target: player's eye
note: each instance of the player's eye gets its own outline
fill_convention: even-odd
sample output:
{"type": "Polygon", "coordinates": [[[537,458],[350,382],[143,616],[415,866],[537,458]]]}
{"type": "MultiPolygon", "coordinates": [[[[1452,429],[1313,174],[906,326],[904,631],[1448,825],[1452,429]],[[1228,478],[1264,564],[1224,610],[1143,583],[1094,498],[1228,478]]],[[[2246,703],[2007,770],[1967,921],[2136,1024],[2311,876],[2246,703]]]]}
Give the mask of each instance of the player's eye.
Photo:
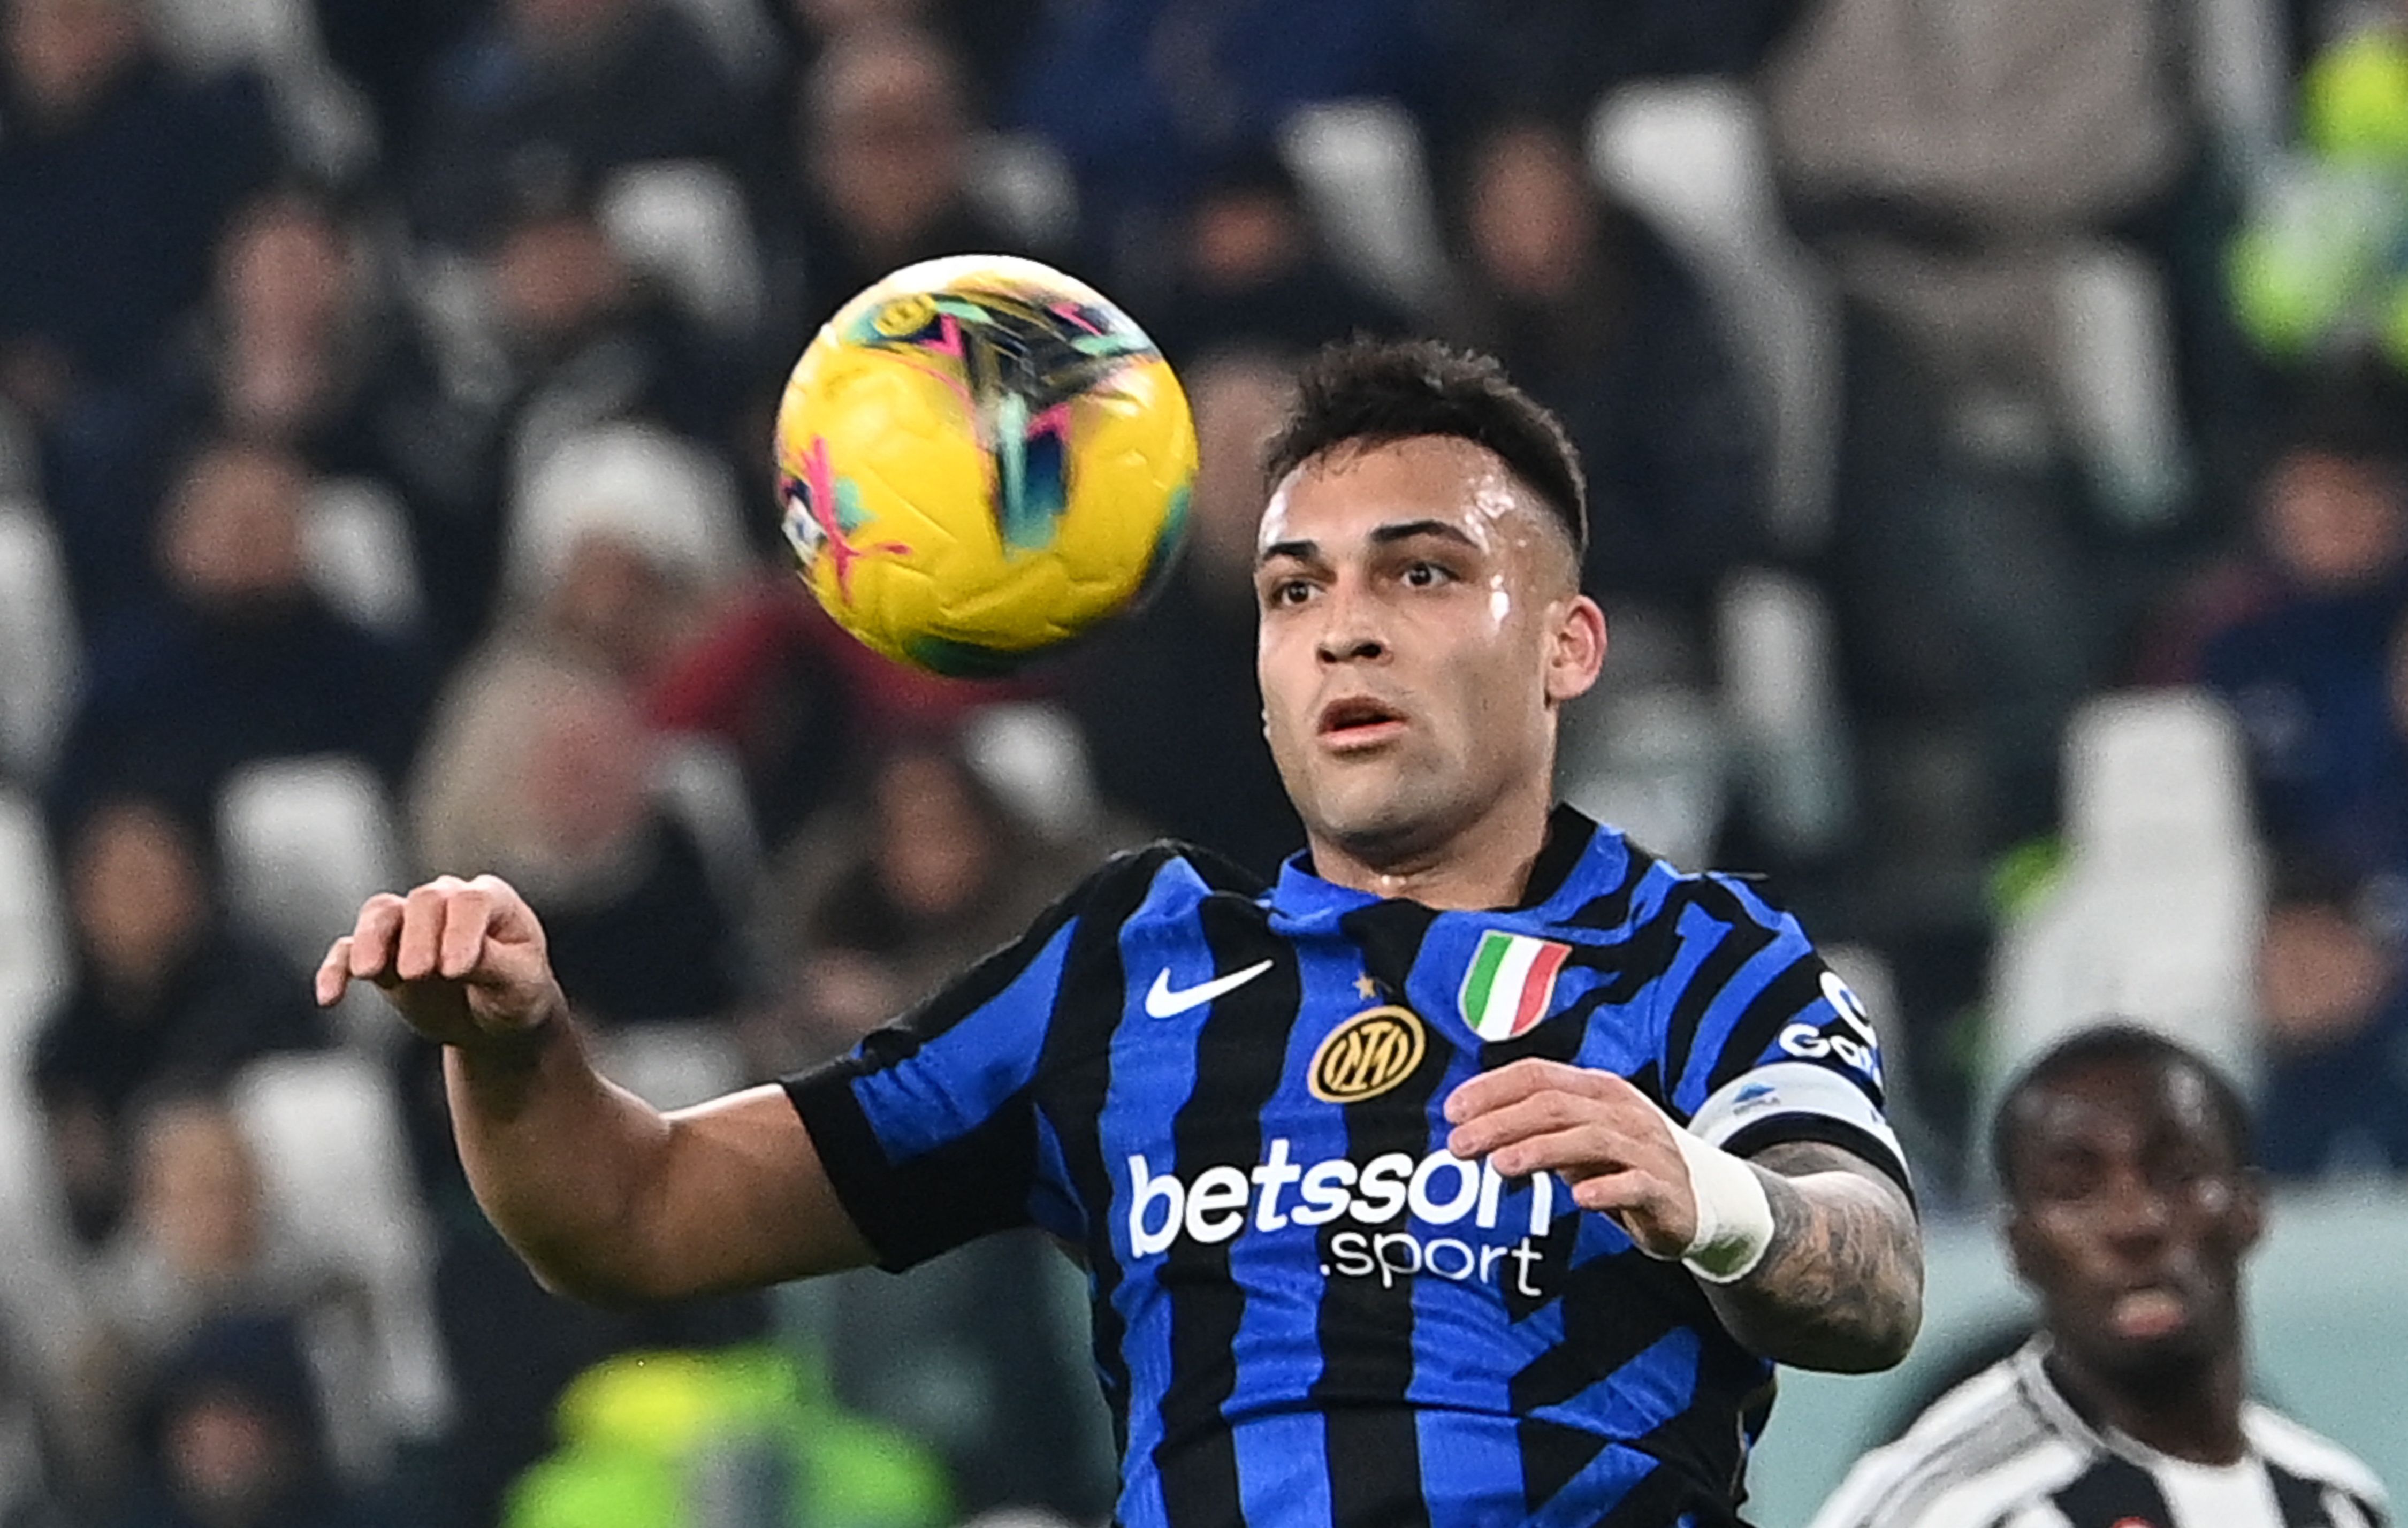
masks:
{"type": "Polygon", "coordinates": [[[1423,560],[1409,564],[1403,571],[1403,580],[1410,588],[1433,588],[1454,580],[1455,576],[1451,570],[1438,563],[1423,560]]]}
{"type": "Polygon", "coordinates": [[[1300,605],[1310,598],[1313,589],[1311,581],[1301,578],[1282,578],[1266,584],[1264,598],[1267,605],[1273,607],[1291,607],[1300,605]]]}

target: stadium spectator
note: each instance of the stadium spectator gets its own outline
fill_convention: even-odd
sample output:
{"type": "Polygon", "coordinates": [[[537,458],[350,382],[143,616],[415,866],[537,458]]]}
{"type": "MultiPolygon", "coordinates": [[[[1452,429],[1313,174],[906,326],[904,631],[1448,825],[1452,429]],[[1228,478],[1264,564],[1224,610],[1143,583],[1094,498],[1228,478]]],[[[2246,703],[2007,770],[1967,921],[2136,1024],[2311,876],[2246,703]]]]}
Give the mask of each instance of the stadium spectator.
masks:
{"type": "Polygon", "coordinates": [[[320,1368],[349,1387],[343,1398],[360,1426],[376,1399],[364,1392],[367,1331],[363,1295],[336,1270],[305,1252],[269,1212],[258,1165],[235,1117],[223,1102],[206,1093],[159,1095],[143,1108],[136,1127],[136,1162],[126,1221],[82,1277],[91,1327],[83,1379],[97,1383],[78,1421],[85,1449],[115,1447],[131,1462],[141,1427],[140,1417],[120,1410],[172,1378],[178,1353],[217,1321],[233,1319],[291,1321],[304,1327],[320,1368]]]}
{"type": "Polygon", "coordinates": [[[135,781],[196,807],[208,804],[230,771],[252,760],[333,752],[356,754],[392,781],[401,778],[414,746],[430,678],[426,658],[414,645],[372,633],[332,609],[311,585],[304,550],[304,513],[313,484],[307,466],[286,450],[219,439],[189,457],[165,505],[156,541],[167,599],[156,607],[133,610],[93,638],[83,690],[56,778],[58,792],[71,803],[115,783],[135,781]]]}
{"type": "Polygon", "coordinates": [[[1455,35],[1463,39],[1449,88],[1458,103],[1451,115],[1469,123],[1491,120],[1501,113],[1537,113],[1565,122],[1580,121],[1609,89],[1630,80],[1701,75],[1742,77],[1751,74],[1809,7],[1805,0],[1627,0],[1602,6],[1584,0],[1461,0],[1455,7],[1455,35]]]}
{"type": "Polygon", "coordinates": [[[1061,692],[1082,722],[1098,788],[1114,806],[1156,832],[1213,846],[1248,868],[1268,875],[1303,841],[1302,828],[1283,796],[1263,733],[1262,700],[1254,670],[1254,535],[1263,490],[1263,456],[1293,393],[1293,367],[1270,352],[1237,350],[1210,353],[1183,370],[1197,432],[1199,461],[1192,496],[1189,540],[1181,563],[1149,606],[1070,666],[1061,692]]]}
{"type": "Polygon", "coordinates": [[[133,1497],[109,1521],[109,1528],[374,1528],[380,1520],[330,1469],[316,1385],[291,1321],[248,1314],[203,1326],[173,1355],[150,1398],[145,1459],[133,1497]]]}
{"type": "Polygon", "coordinates": [[[1406,314],[1332,262],[1291,170],[1268,143],[1237,153],[1208,175],[1182,216],[1184,224],[1171,289],[1144,317],[1147,332],[1173,362],[1184,366],[1214,349],[1249,348],[1301,352],[1357,334],[1396,336],[1412,327],[1406,314]]]}
{"type": "Polygon", "coordinates": [[[762,943],[780,971],[772,1010],[756,1021],[751,1048],[756,1069],[767,1076],[824,1061],[930,992],[967,962],[997,946],[1077,880],[1090,846],[1055,844],[1016,817],[979,774],[958,744],[939,735],[892,742],[867,761],[859,785],[797,835],[776,873],[777,890],[762,943]]]}
{"type": "Polygon", "coordinates": [[[1725,574],[1762,551],[1763,427],[1703,293],[1671,251],[1636,218],[1603,199],[1570,131],[1522,117],[1495,124],[1473,140],[1466,158],[1457,217],[1490,347],[1561,418],[1582,453],[1594,510],[1584,585],[1608,601],[1625,651],[1616,659],[1617,682],[1628,681],[1641,620],[1684,623],[1691,679],[1706,678],[1701,626],[1713,591],[1725,574]]]}
{"type": "Polygon", "coordinates": [[[1030,49],[1009,115],[1012,124],[1039,131],[1066,155],[1079,182],[1090,235],[1106,252],[1121,282],[1143,284],[1168,267],[1179,217],[1214,166],[1246,145],[1269,142],[1299,107],[1360,96],[1390,96],[1428,112],[1442,101],[1455,42],[1430,7],[1376,0],[1337,0],[1302,8],[1273,0],[1103,0],[1092,5],[1049,7],[1030,49]]]}
{"type": "Polygon", "coordinates": [[[523,198],[534,188],[596,183],[613,168],[651,160],[723,157],[734,148],[733,130],[743,120],[735,85],[686,11],[668,0],[500,0],[445,56],[429,81],[409,178],[413,215],[422,236],[454,250],[487,248],[508,233],[523,198]]]}
{"type": "Polygon", "coordinates": [[[174,78],[151,50],[138,0],[9,0],[0,23],[0,393],[39,420],[55,420],[85,386],[129,378],[149,364],[182,311],[206,287],[209,250],[225,217],[275,167],[275,136],[264,87],[253,74],[190,83],[174,78]]]}
{"type": "Polygon", "coordinates": [[[1814,1520],[1814,1528],[1956,1528],[1956,1524],[2042,1521],[2075,1528],[2164,1524],[2176,1528],[2286,1528],[2303,1522],[2373,1524],[2386,1520],[2384,1488],[2357,1459],[2248,1398],[2241,1268],[2264,1231],[2264,1190],[2251,1163],[2250,1121],[2241,1094],[2202,1059],[2152,1031],[2111,1024],[2076,1034],[2035,1061],[2003,1096],[1994,1126],[1994,1158],[2008,1205],[2004,1237],[2019,1276],[2040,1300],[2040,1333],[2026,1346],[1937,1401],[1900,1440],[1864,1457],[1814,1520]]]}
{"type": "Polygon", "coordinates": [[[826,318],[857,291],[897,266],[943,254],[1015,251],[1019,242],[979,206],[969,176],[970,134],[976,121],[958,62],[937,34],[906,24],[885,24],[838,33],[812,63],[801,84],[796,118],[787,127],[794,151],[793,169],[773,182],[759,211],[771,293],[778,295],[770,321],[771,347],[764,361],[782,372],[826,318]]]}
{"type": "Polygon", "coordinates": [[[522,186],[495,242],[474,264],[480,322],[469,330],[453,391],[469,430],[480,432],[485,458],[510,473],[540,462],[556,443],[580,429],[626,419],[650,420],[699,442],[724,440],[743,398],[744,359],[738,350],[637,274],[602,225],[592,182],[561,179],[522,186]]]}
{"type": "Polygon", "coordinates": [[[732,904],[694,829],[666,803],[657,784],[658,747],[625,689],[609,676],[576,660],[525,649],[497,652],[464,669],[431,729],[410,808],[420,863],[433,870],[504,864],[550,920],[552,956],[579,1010],[603,1024],[717,1018],[728,1013],[745,974],[738,931],[744,909],[732,904]]]}
{"type": "Polygon", "coordinates": [[[220,434],[292,450],[321,478],[360,479],[396,495],[409,517],[416,557],[440,628],[456,645],[481,621],[493,578],[492,477],[479,440],[452,438],[458,414],[440,394],[431,357],[380,288],[370,239],[359,222],[325,193],[291,182],[251,198],[229,222],[217,245],[213,286],[181,336],[140,378],[88,397],[56,433],[48,493],[85,610],[97,623],[130,598],[157,598],[156,582],[124,547],[143,541],[180,449],[220,434]]]}
{"type": "Polygon", "coordinates": [[[2308,428],[2275,460],[2260,482],[2257,523],[2264,564],[2262,606],[2200,643],[2201,678],[2231,706],[2246,735],[2261,830],[2280,852],[2357,877],[2381,867],[2379,821],[2388,802],[2408,789],[2408,747],[2392,725],[2387,672],[2394,629],[2408,603],[2408,471],[2397,438],[2372,420],[2359,427],[2308,428]]]}
{"type": "Polygon", "coordinates": [[[2279,879],[2260,938],[2257,964],[2264,1035],[2260,1157],[2269,1171],[2288,1178],[2311,1178],[2332,1173],[2408,1172],[2408,982],[2402,981],[2404,942],[2397,907],[2384,907],[2372,886],[2319,880],[2294,869],[2279,879]]]}
{"type": "Polygon", "coordinates": [[[647,715],[664,732],[710,738],[730,750],[742,767],[756,824],[770,847],[781,845],[858,771],[865,750],[895,736],[947,728],[982,705],[1028,697],[1035,690],[1028,680],[950,679],[894,664],[848,636],[824,614],[787,566],[760,574],[729,600],[725,608],[656,672],[643,697],[647,715]]]}
{"type": "Polygon", "coordinates": [[[264,942],[224,917],[206,838],[196,827],[156,800],[119,795],[95,803],[64,837],[64,874],[74,958],[70,986],[35,1040],[31,1077],[45,1117],[54,1167],[73,1227],[85,1243],[97,1245],[112,1232],[123,1207],[132,1172],[134,1108],[144,1094],[165,1088],[205,1088],[227,1079],[248,1060],[272,1050],[314,1048],[328,1036],[324,1021],[303,1002],[296,974],[264,942]]]}

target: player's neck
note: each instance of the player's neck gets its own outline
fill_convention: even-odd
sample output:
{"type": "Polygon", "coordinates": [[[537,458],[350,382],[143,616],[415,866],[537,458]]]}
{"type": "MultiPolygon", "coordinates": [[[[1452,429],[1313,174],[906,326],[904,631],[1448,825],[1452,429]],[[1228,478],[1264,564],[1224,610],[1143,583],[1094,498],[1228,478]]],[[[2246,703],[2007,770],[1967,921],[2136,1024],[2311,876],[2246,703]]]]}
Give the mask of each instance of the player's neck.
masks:
{"type": "Polygon", "coordinates": [[[1476,821],[1431,846],[1347,845],[1308,831],[1308,843],[1315,874],[1331,883],[1386,898],[1407,900],[1444,911],[1509,907],[1521,900],[1547,835],[1551,799],[1542,793],[1501,801],[1476,821]]]}
{"type": "Polygon", "coordinates": [[[2046,1361],[2052,1378],[2073,1404],[2097,1423],[2122,1434],[2163,1454],[2199,1464],[2228,1464],[2239,1461],[2247,1449],[2240,1421],[2243,1391],[2243,1361],[2238,1344],[2178,1375],[2157,1376],[2146,1381],[2107,1375],[2089,1368],[2058,1349],[2046,1361]]]}

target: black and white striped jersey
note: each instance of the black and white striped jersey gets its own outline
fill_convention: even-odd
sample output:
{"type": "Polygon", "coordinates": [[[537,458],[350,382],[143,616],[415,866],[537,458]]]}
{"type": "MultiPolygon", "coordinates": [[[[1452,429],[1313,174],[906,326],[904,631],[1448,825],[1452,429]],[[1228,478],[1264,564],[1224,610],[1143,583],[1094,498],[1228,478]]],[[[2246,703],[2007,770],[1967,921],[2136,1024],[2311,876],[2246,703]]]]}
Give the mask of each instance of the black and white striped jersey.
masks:
{"type": "Polygon", "coordinates": [[[2370,1469],[2345,1450],[2262,1406],[2245,1404],[2242,1422],[2249,1452],[2237,1464],[2216,1467],[2172,1458],[2086,1421],[2050,1380],[2043,1364],[2044,1338],[2035,1341],[1953,1390],[1931,1407],[1899,1440],[1864,1455],[1815,1518],[1811,1528],[2384,1528],[2388,1520],[2384,1490],[2370,1469]]]}

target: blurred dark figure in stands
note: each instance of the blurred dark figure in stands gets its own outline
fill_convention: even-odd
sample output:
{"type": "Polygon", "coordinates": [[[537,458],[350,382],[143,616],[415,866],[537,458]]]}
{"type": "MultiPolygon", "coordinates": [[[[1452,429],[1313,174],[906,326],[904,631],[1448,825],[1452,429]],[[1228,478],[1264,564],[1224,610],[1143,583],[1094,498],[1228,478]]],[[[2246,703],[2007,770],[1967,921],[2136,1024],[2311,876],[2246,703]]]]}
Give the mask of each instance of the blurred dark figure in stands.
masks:
{"type": "Polygon", "coordinates": [[[1213,348],[1253,346],[1302,352],[1358,333],[1388,336],[1404,334],[1411,322],[1398,307],[1360,282],[1330,260],[1292,172],[1268,143],[1238,153],[1208,176],[1186,213],[1171,291],[1146,317],[1148,333],[1173,361],[1183,364],[1213,348]]]}
{"type": "MultiPolygon", "coordinates": [[[[779,894],[764,938],[781,972],[778,997],[747,1023],[749,1059],[766,1073],[834,1056],[929,992],[1071,887],[1096,857],[1097,843],[1048,838],[1007,806],[953,740],[927,735],[896,742],[877,755],[861,786],[799,835],[779,873],[779,894]]],[[[986,1239],[902,1280],[865,1275],[837,1280],[813,1306],[839,1401],[924,1438],[945,1457],[965,1515],[1004,1507],[1041,1507],[1084,1521],[1110,1510],[1108,1425],[1073,1357],[1083,1349],[1083,1330],[1061,1318],[1059,1255],[1042,1235],[1018,1233],[986,1239]]]]}
{"type": "Polygon", "coordinates": [[[539,459],[549,443],[577,427],[630,416],[651,418],[697,440],[723,439],[741,399],[742,368],[726,345],[637,274],[603,228],[591,181],[541,178],[521,182],[498,236],[477,264],[491,304],[489,318],[497,372],[482,393],[496,454],[515,463],[539,459]]]}
{"type": "Polygon", "coordinates": [[[224,217],[273,170],[275,137],[263,82],[248,73],[199,83],[177,79],[150,49],[139,0],[9,0],[0,12],[0,394],[41,420],[55,420],[81,387],[128,377],[149,363],[175,321],[206,286],[209,250],[224,217]]]}
{"type": "Polygon", "coordinates": [[[1605,201],[1570,131],[1532,118],[1496,124],[1473,141],[1464,164],[1457,219],[1488,332],[1481,336],[1523,384],[1560,415],[1583,454],[1593,508],[1584,586],[1605,599],[1616,623],[1617,671],[1641,658],[1641,623],[1672,621],[1687,680],[1710,678],[1702,650],[1705,617],[1720,577],[1762,550],[1763,425],[1702,292],[1669,249],[1640,221],[1605,201]]]}
{"type": "Polygon", "coordinates": [[[410,181],[413,213],[423,235],[455,250],[489,245],[509,224],[523,187],[538,182],[594,182],[619,166],[652,160],[724,157],[742,115],[735,86],[684,9],[667,0],[503,0],[450,51],[433,74],[410,181]]]}
{"type": "Polygon", "coordinates": [[[377,1518],[341,1489],[329,1466],[316,1386],[291,1321],[269,1317],[228,1318],[202,1329],[174,1356],[149,1403],[144,1468],[135,1499],[110,1521],[113,1528],[370,1528],[377,1518]]]}
{"type": "Polygon", "coordinates": [[[2199,675],[2234,709],[2246,735],[2261,832],[2284,853],[2358,877],[2386,865],[2377,821],[2387,800],[2408,787],[2408,750],[2393,728],[2387,676],[2394,628],[2408,602],[2408,456],[2376,414],[2343,413],[2312,421],[2276,459],[2261,479],[2256,507],[2259,552],[2256,608],[2229,621],[2200,643],[2199,675]]]}
{"type": "Polygon", "coordinates": [[[763,943],[781,974],[773,1007],[748,1023],[751,1060],[764,1076],[834,1056],[935,989],[948,975],[994,948],[1077,880],[1091,845],[1053,843],[1006,806],[956,744],[937,735],[890,743],[871,759],[861,785],[802,831],[778,868],[763,943]]]}
{"type": "Polygon", "coordinates": [[[367,239],[326,193],[292,182],[252,198],[230,221],[218,244],[209,297],[182,335],[136,383],[93,396],[59,431],[49,492],[87,618],[98,625],[129,598],[155,598],[155,578],[122,549],[146,539],[178,445],[221,433],[292,450],[320,477],[359,480],[396,498],[408,520],[438,631],[456,645],[472,631],[492,581],[491,466],[439,393],[430,357],[380,288],[367,239]]]}
{"type": "Polygon", "coordinates": [[[300,978],[269,945],[223,917],[205,835],[157,800],[121,795],[99,802],[65,836],[64,878],[75,965],[68,992],[36,1036],[32,1076],[72,1228],[90,1246],[108,1236],[124,1207],[131,1168],[131,1106],[148,1091],[169,1086],[209,1087],[265,1051],[319,1047],[327,1037],[324,1019],[307,1000],[300,978]]]}
{"type": "Polygon", "coordinates": [[[1099,789],[1111,803],[1154,831],[1206,845],[1266,877],[1302,844],[1302,830],[1280,785],[1263,733],[1262,702],[1255,676],[1254,541],[1265,493],[1263,452],[1286,410],[1295,368],[1283,357],[1269,352],[1239,350],[1208,355],[1183,370],[1198,435],[1199,463],[1191,503],[1190,537],[1180,564],[1148,607],[1071,661],[1062,693],[1082,724],[1099,789]]]}
{"type": "Polygon", "coordinates": [[[543,910],[552,956],[565,991],[580,1014],[601,1024],[716,1018],[730,1009],[743,971],[737,931],[741,912],[692,826],[668,806],[657,784],[658,746],[623,685],[574,660],[521,650],[465,672],[431,729],[411,805],[420,859],[432,872],[491,865],[543,910]]]}
{"type": "Polygon", "coordinates": [[[1438,6],[1392,0],[1327,0],[1303,7],[1278,0],[1097,0],[1088,5],[1048,7],[1015,92],[1010,122],[1044,135],[1067,157],[1079,184],[1089,235],[1112,263],[1118,290],[1139,287],[1172,264],[1180,215],[1216,166],[1245,146],[1272,141],[1298,107],[1357,97],[1391,97],[1425,113],[1437,109],[1460,56],[1438,6]]]}
{"type": "Polygon", "coordinates": [[[2408,983],[2402,983],[2404,936],[2396,884],[2386,907],[2377,887],[2293,868],[2278,878],[2258,950],[2258,993],[2264,1028],[2265,1071],[2261,1107],[2262,1162],[2270,1173],[2307,1178],[2329,1172],[2408,1171],[2408,983]]]}
{"type": "Polygon", "coordinates": [[[80,1278],[91,1318],[77,1378],[83,1390],[75,1408],[79,1451],[122,1480],[138,1454],[136,1403],[173,1370],[177,1352],[214,1322],[230,1318],[272,1316],[307,1323],[310,1349],[341,1385],[356,1428],[374,1403],[365,1299],[337,1269],[302,1249],[269,1209],[259,1164],[232,1109],[219,1096],[169,1090],[146,1104],[132,1133],[136,1148],[131,1196],[124,1222],[80,1278]]]}
{"type": "Polygon", "coordinates": [[[361,91],[374,117],[381,159],[387,165],[408,165],[417,163],[417,136],[423,127],[429,78],[458,40],[489,9],[490,0],[415,0],[405,6],[387,0],[309,0],[309,7],[328,60],[361,91]]]}
{"type": "Polygon", "coordinates": [[[308,581],[303,523],[312,482],[304,464],[284,450],[218,441],[192,456],[170,493],[157,545],[169,603],[130,615],[93,638],[84,693],[56,778],[67,798],[130,778],[154,784],[182,801],[206,804],[233,769],[253,760],[332,752],[357,754],[393,781],[406,769],[425,702],[427,668],[416,648],[371,633],[330,608],[308,581]]]}
{"type": "Polygon", "coordinates": [[[1743,76],[1751,72],[1806,8],[1808,0],[1457,0],[1456,34],[1465,40],[1455,89],[1464,99],[1459,114],[1479,120],[1512,111],[1542,113],[1567,121],[1579,121],[1608,89],[1632,79],[1688,76],[1743,76]]]}
{"type": "Polygon", "coordinates": [[[901,264],[947,253],[1011,252],[1019,241],[979,207],[968,176],[969,137],[976,120],[958,61],[937,34],[908,24],[882,24],[838,33],[819,54],[802,81],[796,119],[788,126],[795,153],[789,171],[772,181],[759,212],[774,307],[769,328],[775,338],[764,361],[781,374],[825,318],[862,287],[901,264]]]}

